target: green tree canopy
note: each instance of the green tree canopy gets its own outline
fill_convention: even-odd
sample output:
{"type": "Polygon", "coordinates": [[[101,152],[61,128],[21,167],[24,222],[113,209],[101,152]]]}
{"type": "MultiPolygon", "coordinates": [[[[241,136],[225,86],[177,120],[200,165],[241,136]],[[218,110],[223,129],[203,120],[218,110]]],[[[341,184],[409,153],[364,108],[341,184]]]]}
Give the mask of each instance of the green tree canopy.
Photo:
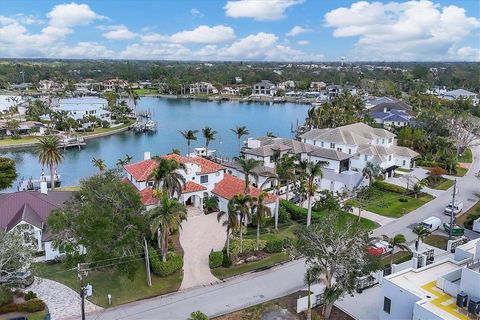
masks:
{"type": "Polygon", "coordinates": [[[16,165],[14,160],[7,158],[0,157],[0,190],[2,190],[11,187],[16,178],[17,178],[16,165]]]}

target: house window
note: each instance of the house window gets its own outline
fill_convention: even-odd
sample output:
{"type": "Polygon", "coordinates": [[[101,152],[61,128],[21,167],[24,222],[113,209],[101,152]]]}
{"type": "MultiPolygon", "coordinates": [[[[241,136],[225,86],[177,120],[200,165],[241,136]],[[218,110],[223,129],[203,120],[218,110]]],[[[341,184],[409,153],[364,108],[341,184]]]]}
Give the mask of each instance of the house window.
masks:
{"type": "Polygon", "coordinates": [[[389,161],[391,161],[392,157],[393,156],[389,155],[388,160],[389,161]]]}
{"type": "Polygon", "coordinates": [[[313,140],[313,144],[316,145],[316,140],[313,140]]]}
{"type": "Polygon", "coordinates": [[[351,154],[351,149],[349,147],[348,152],[348,154],[351,154]]]}
{"type": "Polygon", "coordinates": [[[324,142],[322,140],[321,145],[321,147],[324,147],[324,142]]]}
{"type": "Polygon", "coordinates": [[[218,170],[216,173],[216,176],[219,176],[220,174],[220,172],[218,170]]]}
{"type": "Polygon", "coordinates": [[[406,164],[406,160],[403,160],[402,163],[403,166],[407,165],[406,164]]]}
{"type": "Polygon", "coordinates": [[[342,152],[342,148],[337,148],[337,151],[342,152]]]}
{"type": "Polygon", "coordinates": [[[387,141],[390,143],[392,143],[393,138],[391,138],[387,141]]]}
{"type": "Polygon", "coordinates": [[[200,182],[203,183],[208,183],[208,175],[204,175],[200,177],[200,182]]]}
{"type": "Polygon", "coordinates": [[[382,139],[382,144],[385,144],[385,139],[382,139]]]}
{"type": "Polygon", "coordinates": [[[148,181],[147,184],[148,187],[152,187],[154,185],[154,181],[148,181]]]}
{"type": "Polygon", "coordinates": [[[368,161],[368,155],[364,155],[364,160],[367,161],[368,161]]]}
{"type": "Polygon", "coordinates": [[[331,149],[335,149],[335,143],[330,143],[330,147],[331,149]]]}
{"type": "Polygon", "coordinates": [[[390,299],[386,297],[384,297],[383,310],[385,312],[388,314],[390,314],[391,308],[391,299],[390,299]]]}

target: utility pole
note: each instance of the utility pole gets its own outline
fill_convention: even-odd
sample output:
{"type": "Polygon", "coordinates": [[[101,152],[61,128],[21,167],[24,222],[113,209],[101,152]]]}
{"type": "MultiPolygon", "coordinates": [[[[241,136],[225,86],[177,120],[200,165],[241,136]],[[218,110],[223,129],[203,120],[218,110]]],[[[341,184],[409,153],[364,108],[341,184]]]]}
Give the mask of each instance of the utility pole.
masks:
{"type": "Polygon", "coordinates": [[[147,281],[147,285],[150,286],[152,285],[151,279],[150,266],[148,248],[147,243],[145,237],[144,238],[144,243],[145,259],[146,267],[147,281]]]}
{"type": "Polygon", "coordinates": [[[80,288],[81,306],[81,310],[82,320],[85,320],[85,292],[84,279],[88,274],[88,264],[84,263],[79,263],[77,267],[78,276],[80,280],[80,288]]]}
{"type": "Polygon", "coordinates": [[[454,218],[455,212],[455,206],[456,188],[456,178],[454,181],[454,185],[452,199],[451,211],[450,218],[450,223],[449,236],[449,240],[453,239],[452,238],[453,230],[453,225],[455,217],[454,218]]]}

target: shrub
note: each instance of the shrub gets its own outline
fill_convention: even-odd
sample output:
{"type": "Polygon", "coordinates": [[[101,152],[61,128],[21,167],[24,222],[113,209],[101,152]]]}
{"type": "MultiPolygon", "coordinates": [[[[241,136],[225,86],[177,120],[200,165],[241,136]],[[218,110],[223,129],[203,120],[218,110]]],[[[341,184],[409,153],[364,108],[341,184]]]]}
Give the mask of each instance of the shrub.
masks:
{"type": "Polygon", "coordinates": [[[400,198],[399,199],[400,202],[405,202],[403,203],[408,202],[408,199],[404,197],[400,198]]]}
{"type": "MultiPolygon", "coordinates": [[[[281,200],[280,203],[281,207],[284,207],[290,215],[292,220],[298,221],[303,223],[307,220],[308,210],[304,208],[302,208],[286,200],[281,200]]],[[[321,212],[313,211],[312,209],[312,222],[319,218],[321,216],[321,212]]]]}
{"type": "Polygon", "coordinates": [[[37,294],[32,291],[28,291],[25,295],[24,297],[25,301],[29,301],[30,300],[35,299],[37,298],[37,294]]]}
{"type": "Polygon", "coordinates": [[[403,194],[406,192],[406,189],[400,186],[394,185],[380,180],[376,180],[373,184],[376,188],[380,189],[380,190],[393,192],[403,194]]]}
{"type": "Polygon", "coordinates": [[[163,262],[160,258],[157,252],[154,248],[150,247],[148,248],[149,253],[150,267],[153,273],[159,276],[164,277],[174,273],[183,267],[183,258],[172,252],[167,253],[167,261],[163,262]]]}
{"type": "Polygon", "coordinates": [[[45,303],[41,300],[36,298],[23,303],[18,305],[18,311],[23,312],[35,312],[44,310],[46,307],[45,303]]]}
{"type": "Polygon", "coordinates": [[[208,316],[203,313],[200,311],[196,311],[191,313],[189,318],[186,320],[209,320],[208,316]]]}
{"type": "Polygon", "coordinates": [[[272,240],[267,240],[265,247],[263,250],[268,253],[277,253],[282,251],[283,249],[283,240],[281,239],[270,239],[272,240]]]}
{"type": "Polygon", "coordinates": [[[279,223],[286,223],[291,219],[290,214],[285,208],[281,206],[279,209],[278,218],[279,223]]]}
{"type": "Polygon", "coordinates": [[[469,215],[468,215],[464,223],[464,227],[468,229],[472,229],[473,228],[473,224],[476,219],[480,218],[480,213],[473,213],[469,215]]]}
{"type": "Polygon", "coordinates": [[[232,261],[230,257],[225,254],[223,256],[222,267],[227,268],[231,267],[232,265],[232,261]]]}
{"type": "Polygon", "coordinates": [[[421,160],[416,160],[416,165],[426,167],[435,167],[446,168],[446,164],[438,162],[426,160],[423,160],[419,159],[421,160]]]}
{"type": "Polygon", "coordinates": [[[10,288],[4,286],[0,286],[0,306],[6,305],[10,303],[12,303],[14,294],[13,293],[10,288]]]}
{"type": "Polygon", "coordinates": [[[209,256],[209,265],[211,269],[216,268],[221,266],[223,262],[224,258],[224,253],[221,251],[212,251],[209,256]]]}
{"type": "MultiPolygon", "coordinates": [[[[248,252],[252,252],[256,250],[256,239],[243,239],[243,251],[244,253],[248,252]]],[[[232,239],[230,243],[230,251],[231,255],[235,257],[236,256],[240,253],[240,243],[239,239],[232,239]]],[[[259,246],[259,250],[263,250],[265,248],[266,242],[265,240],[260,240],[259,246]]]]}

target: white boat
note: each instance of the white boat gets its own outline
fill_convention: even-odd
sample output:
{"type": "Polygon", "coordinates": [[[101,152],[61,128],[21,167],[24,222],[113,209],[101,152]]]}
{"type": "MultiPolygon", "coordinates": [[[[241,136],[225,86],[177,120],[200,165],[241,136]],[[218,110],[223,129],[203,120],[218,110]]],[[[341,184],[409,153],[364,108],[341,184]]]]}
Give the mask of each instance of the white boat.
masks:
{"type": "Polygon", "coordinates": [[[212,149],[208,149],[208,155],[206,152],[205,147],[200,147],[198,148],[194,148],[194,152],[192,152],[188,155],[191,157],[200,156],[206,157],[210,157],[214,155],[216,151],[217,150],[212,149]]]}

